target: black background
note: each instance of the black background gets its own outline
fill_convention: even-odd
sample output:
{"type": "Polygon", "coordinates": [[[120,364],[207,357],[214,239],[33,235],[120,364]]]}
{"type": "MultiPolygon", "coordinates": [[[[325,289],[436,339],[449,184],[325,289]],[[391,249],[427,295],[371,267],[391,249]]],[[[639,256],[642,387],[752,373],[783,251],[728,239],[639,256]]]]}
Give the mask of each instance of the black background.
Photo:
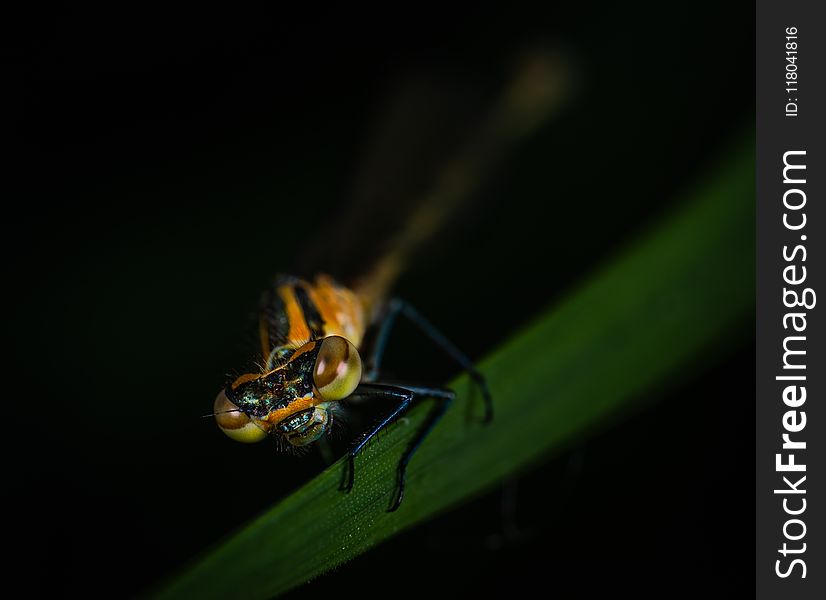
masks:
{"type": "MultiPolygon", "coordinates": [[[[483,75],[527,40],[550,39],[569,49],[581,72],[581,91],[562,116],[512,156],[484,193],[484,204],[417,264],[398,289],[476,358],[492,349],[658,215],[690,182],[750,129],[753,113],[753,8],[743,3],[694,3],[684,6],[548,4],[424,8],[273,8],[265,13],[233,7],[50,7],[19,13],[7,21],[10,175],[4,219],[9,341],[9,449],[5,452],[10,552],[39,575],[26,581],[30,591],[129,596],[147,589],[319,470],[318,458],[296,460],[229,443],[201,419],[228,371],[240,367],[253,346],[244,336],[260,290],[275,271],[288,270],[315,227],[344,202],[388,84],[410,69],[441,67],[483,75]],[[237,476],[239,467],[273,475],[253,487],[237,476]]],[[[753,343],[747,331],[677,382],[653,390],[647,408],[522,478],[516,485],[516,522],[524,536],[504,541],[498,489],[407,533],[292,594],[359,596],[527,593],[530,589],[562,597],[620,591],[659,596],[678,588],[719,598],[753,589],[753,418],[753,343]]],[[[438,381],[451,375],[449,364],[423,353],[412,335],[388,358],[402,364],[415,355],[417,369],[438,381]]]]}

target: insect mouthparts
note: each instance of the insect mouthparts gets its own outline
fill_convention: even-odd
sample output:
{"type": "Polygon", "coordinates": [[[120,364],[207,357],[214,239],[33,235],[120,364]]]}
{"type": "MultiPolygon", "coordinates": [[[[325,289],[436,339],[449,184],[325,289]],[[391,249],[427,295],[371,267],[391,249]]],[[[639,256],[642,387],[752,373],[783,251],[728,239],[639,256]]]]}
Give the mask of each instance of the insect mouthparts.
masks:
{"type": "Polygon", "coordinates": [[[310,408],[293,415],[278,425],[279,432],[287,433],[293,431],[307,423],[315,412],[315,408],[310,408]]]}

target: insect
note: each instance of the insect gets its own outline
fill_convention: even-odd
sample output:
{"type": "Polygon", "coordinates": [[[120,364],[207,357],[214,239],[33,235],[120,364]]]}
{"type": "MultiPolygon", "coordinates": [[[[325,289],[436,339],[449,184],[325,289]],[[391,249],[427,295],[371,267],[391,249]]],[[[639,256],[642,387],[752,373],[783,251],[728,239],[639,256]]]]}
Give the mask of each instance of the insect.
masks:
{"type": "Polygon", "coordinates": [[[380,381],[382,357],[397,318],[405,317],[471,377],[481,392],[485,407],[484,422],[493,419],[493,401],[484,377],[462,351],[408,303],[390,296],[389,291],[411,256],[449,219],[472,193],[508,147],[533,130],[559,97],[558,72],[544,57],[533,56],[525,62],[503,94],[486,111],[470,141],[456,151],[421,200],[405,218],[405,226],[377,259],[375,250],[369,255],[370,269],[345,284],[323,272],[310,277],[278,276],[262,297],[259,316],[259,334],[262,353],[262,369],[233,379],[216,397],[213,411],[218,427],[233,440],[255,443],[273,435],[289,446],[304,447],[318,441],[329,432],[334,419],[344,403],[357,398],[379,399],[387,404],[385,416],[355,440],[348,453],[347,492],[354,487],[356,456],[382,429],[404,414],[414,401],[426,398],[438,403],[430,417],[413,436],[398,465],[396,493],[388,510],[398,510],[404,497],[407,467],[416,451],[453,402],[455,393],[447,388],[392,384],[380,381]],[[367,344],[368,330],[373,334],[367,344]]]}
{"type": "Polygon", "coordinates": [[[381,312],[377,339],[370,354],[363,359],[360,350],[367,326],[370,306],[357,294],[325,275],[319,275],[313,282],[289,276],[279,276],[263,297],[260,318],[261,343],[266,361],[262,372],[246,374],[237,378],[218,394],[214,408],[217,424],[230,438],[243,442],[257,442],[274,433],[293,446],[305,446],[317,441],[330,430],[339,403],[355,396],[386,400],[391,407],[386,417],[360,437],[350,450],[347,491],[353,488],[356,456],[380,430],[406,411],[413,401],[422,397],[434,398],[442,405],[416,435],[399,463],[397,492],[391,510],[398,509],[404,495],[406,467],[418,447],[453,400],[454,394],[450,389],[385,384],[377,381],[383,351],[394,322],[400,314],[407,317],[468,372],[481,388],[485,403],[485,420],[490,421],[493,413],[492,400],[483,377],[467,357],[409,305],[399,300],[389,301],[381,312]]]}

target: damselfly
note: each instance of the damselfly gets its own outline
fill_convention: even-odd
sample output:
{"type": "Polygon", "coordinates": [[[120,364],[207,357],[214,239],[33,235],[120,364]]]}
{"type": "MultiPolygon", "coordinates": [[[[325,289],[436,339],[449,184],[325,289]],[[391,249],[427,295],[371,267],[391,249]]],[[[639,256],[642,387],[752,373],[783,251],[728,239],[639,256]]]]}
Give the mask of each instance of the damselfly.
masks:
{"type": "Polygon", "coordinates": [[[485,402],[484,421],[491,421],[495,407],[484,378],[466,355],[408,303],[390,297],[390,288],[414,252],[423,245],[473,192],[506,150],[532,131],[554,105],[561,91],[558,63],[549,60],[546,54],[532,53],[477,126],[475,135],[448,161],[407,220],[406,226],[379,258],[369,257],[370,265],[365,274],[342,282],[325,273],[310,277],[278,276],[262,298],[259,321],[262,369],[233,379],[217,396],[213,409],[218,426],[233,440],[255,443],[273,435],[288,445],[300,447],[314,443],[329,432],[335,415],[344,402],[357,398],[385,399],[389,404],[386,416],[362,434],[350,448],[346,491],[354,486],[356,456],[376,434],[402,415],[419,398],[430,398],[440,404],[411,440],[398,465],[397,490],[389,510],[396,510],[403,500],[407,465],[418,448],[451,404],[455,393],[450,389],[385,383],[381,379],[382,356],[394,324],[399,316],[407,318],[475,381],[485,402]]]}

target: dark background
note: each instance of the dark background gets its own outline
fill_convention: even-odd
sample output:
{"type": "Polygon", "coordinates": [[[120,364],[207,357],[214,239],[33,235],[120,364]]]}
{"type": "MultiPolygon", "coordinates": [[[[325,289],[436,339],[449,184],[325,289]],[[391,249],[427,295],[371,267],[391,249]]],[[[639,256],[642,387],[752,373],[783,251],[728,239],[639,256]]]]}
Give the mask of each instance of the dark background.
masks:
{"type": "MultiPolygon", "coordinates": [[[[299,460],[227,441],[203,415],[229,372],[241,368],[255,349],[251,318],[260,291],[275,271],[289,271],[318,227],[346,201],[388,86],[409,70],[450,70],[490,84],[514,50],[537,38],[564,46],[577,65],[579,93],[558,117],[509,158],[456,228],[420,259],[396,289],[478,359],[653,220],[700,174],[750,131],[753,113],[753,5],[696,3],[686,6],[543,3],[531,5],[382,9],[279,8],[268,11],[202,7],[41,7],[6,19],[9,174],[4,223],[8,348],[8,448],[4,454],[7,549],[37,576],[26,580],[29,592],[130,596],[147,589],[317,472],[323,466],[314,454],[299,460]]],[[[720,598],[753,589],[753,418],[753,340],[748,330],[713,353],[714,361],[652,392],[647,407],[520,479],[399,537],[292,594],[361,596],[520,593],[530,590],[561,597],[620,591],[650,595],[678,588],[720,598]],[[502,498],[515,499],[510,518],[501,517],[502,498]],[[515,520],[519,536],[501,534],[515,520]]],[[[425,352],[413,334],[401,332],[387,360],[438,381],[452,375],[451,366],[425,352]]]]}

